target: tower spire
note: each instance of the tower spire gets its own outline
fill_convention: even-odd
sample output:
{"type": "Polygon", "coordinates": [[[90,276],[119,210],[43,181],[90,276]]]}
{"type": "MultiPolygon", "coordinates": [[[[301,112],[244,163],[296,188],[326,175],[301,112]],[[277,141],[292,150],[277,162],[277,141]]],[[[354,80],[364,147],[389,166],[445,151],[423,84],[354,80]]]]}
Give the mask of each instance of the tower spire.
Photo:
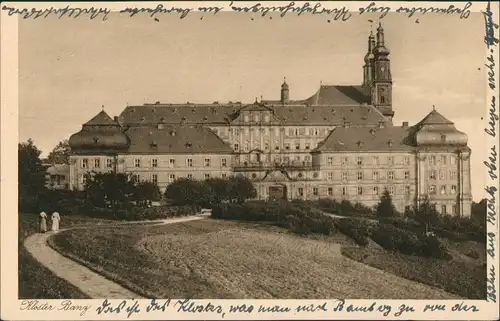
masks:
{"type": "Polygon", "coordinates": [[[289,86],[286,81],[286,77],[284,77],[284,81],[282,85],[281,86],[281,104],[287,104],[289,100],[289,86]]]}

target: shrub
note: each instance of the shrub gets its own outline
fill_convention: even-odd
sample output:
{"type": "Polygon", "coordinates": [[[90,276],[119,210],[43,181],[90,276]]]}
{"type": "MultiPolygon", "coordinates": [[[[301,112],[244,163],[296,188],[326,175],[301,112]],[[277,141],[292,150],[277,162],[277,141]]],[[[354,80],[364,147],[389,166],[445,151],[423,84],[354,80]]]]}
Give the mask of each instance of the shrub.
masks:
{"type": "Polygon", "coordinates": [[[341,232],[351,237],[356,243],[360,245],[365,246],[369,243],[369,229],[366,221],[359,220],[353,219],[349,219],[341,219],[336,221],[336,226],[339,230],[341,232]]]}
{"type": "Polygon", "coordinates": [[[467,256],[473,259],[477,260],[480,258],[480,254],[477,251],[471,250],[467,252],[466,256],[467,256]]]}
{"type": "Polygon", "coordinates": [[[398,228],[403,229],[405,229],[417,234],[420,234],[424,232],[424,230],[420,224],[414,220],[409,218],[397,217],[389,217],[385,218],[379,218],[379,222],[383,224],[391,225],[398,228]]]}
{"type": "Polygon", "coordinates": [[[426,235],[420,237],[422,244],[422,256],[427,257],[432,257],[442,259],[449,259],[452,257],[448,253],[445,246],[442,244],[436,236],[424,236],[426,235]]]}

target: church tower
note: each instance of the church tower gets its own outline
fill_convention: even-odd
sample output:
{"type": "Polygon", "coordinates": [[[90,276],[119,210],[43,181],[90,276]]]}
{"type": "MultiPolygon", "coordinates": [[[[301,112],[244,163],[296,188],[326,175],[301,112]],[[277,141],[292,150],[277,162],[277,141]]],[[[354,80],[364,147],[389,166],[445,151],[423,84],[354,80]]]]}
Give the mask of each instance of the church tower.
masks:
{"type": "Polygon", "coordinates": [[[286,78],[284,78],[284,81],[282,85],[281,86],[281,104],[287,104],[289,101],[289,87],[287,83],[286,82],[286,78]]]}
{"type": "Polygon", "coordinates": [[[389,56],[390,52],[385,45],[384,34],[384,30],[380,22],[377,31],[377,40],[376,45],[373,51],[374,58],[373,69],[372,100],[372,104],[387,118],[392,121],[394,114],[392,107],[392,78],[390,68],[390,63],[389,56]]]}
{"type": "Polygon", "coordinates": [[[373,81],[374,61],[374,56],[373,51],[375,47],[376,43],[375,42],[375,38],[372,31],[370,31],[370,33],[368,41],[368,51],[364,58],[365,64],[363,67],[363,86],[367,87],[371,86],[373,81]]]}

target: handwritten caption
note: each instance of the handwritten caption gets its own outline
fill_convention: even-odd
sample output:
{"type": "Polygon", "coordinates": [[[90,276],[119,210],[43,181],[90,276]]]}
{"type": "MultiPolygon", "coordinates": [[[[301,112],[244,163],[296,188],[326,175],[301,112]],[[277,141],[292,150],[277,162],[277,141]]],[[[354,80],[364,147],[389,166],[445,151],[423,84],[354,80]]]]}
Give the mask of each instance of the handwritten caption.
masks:
{"type": "MultiPolygon", "coordinates": [[[[497,138],[497,125],[499,117],[496,105],[497,103],[496,93],[497,85],[495,70],[496,63],[495,58],[498,54],[496,51],[499,40],[496,36],[496,32],[500,26],[494,21],[490,3],[488,2],[486,8],[483,12],[485,27],[484,43],[486,44],[487,52],[486,62],[487,78],[489,90],[487,95],[492,97],[486,99],[489,101],[488,122],[485,131],[487,135],[493,138],[497,138]]],[[[495,233],[497,221],[496,217],[497,213],[496,204],[498,180],[497,169],[498,169],[497,156],[497,145],[493,143],[489,149],[489,157],[483,162],[487,169],[489,182],[485,189],[487,193],[487,214],[486,216],[487,224],[492,226],[491,232],[487,232],[487,253],[490,258],[494,262],[496,254],[496,233],[495,233]]],[[[491,263],[488,268],[487,275],[487,300],[496,303],[496,288],[495,284],[496,278],[495,264],[491,263]]],[[[498,142],[498,139],[493,139],[494,142],[498,142]]]]}
{"type": "MultiPolygon", "coordinates": [[[[455,15],[462,19],[466,19],[470,16],[472,3],[468,2],[459,7],[452,5],[436,7],[432,6],[402,6],[396,7],[378,6],[376,2],[372,2],[368,5],[352,11],[345,7],[326,7],[320,2],[307,2],[298,4],[294,1],[278,6],[268,6],[260,3],[256,3],[250,6],[231,1],[227,6],[212,6],[186,7],[166,6],[160,3],[154,7],[127,7],[116,12],[131,17],[146,15],[158,22],[161,15],[170,14],[177,14],[181,20],[193,12],[198,12],[216,15],[223,11],[257,14],[264,18],[271,13],[279,13],[281,17],[291,14],[301,15],[306,14],[325,16],[335,21],[346,21],[356,14],[360,15],[368,13],[380,13],[380,19],[391,12],[405,15],[409,18],[430,13],[435,13],[455,15]]],[[[4,5],[1,10],[7,11],[9,16],[17,15],[24,19],[36,19],[54,16],[59,19],[66,18],[87,18],[93,20],[99,18],[107,21],[112,10],[108,8],[96,7],[85,8],[73,7],[68,5],[62,8],[56,8],[52,7],[43,9],[37,8],[20,8],[4,5]]]]}

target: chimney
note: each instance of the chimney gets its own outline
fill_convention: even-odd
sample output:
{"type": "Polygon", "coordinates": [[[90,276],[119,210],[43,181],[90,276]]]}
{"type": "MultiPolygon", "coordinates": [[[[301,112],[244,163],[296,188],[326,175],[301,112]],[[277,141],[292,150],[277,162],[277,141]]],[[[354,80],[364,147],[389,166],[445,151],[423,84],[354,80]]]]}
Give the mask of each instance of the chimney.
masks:
{"type": "Polygon", "coordinates": [[[402,124],[403,129],[404,128],[408,128],[409,123],[406,121],[405,120],[402,124]]]}

